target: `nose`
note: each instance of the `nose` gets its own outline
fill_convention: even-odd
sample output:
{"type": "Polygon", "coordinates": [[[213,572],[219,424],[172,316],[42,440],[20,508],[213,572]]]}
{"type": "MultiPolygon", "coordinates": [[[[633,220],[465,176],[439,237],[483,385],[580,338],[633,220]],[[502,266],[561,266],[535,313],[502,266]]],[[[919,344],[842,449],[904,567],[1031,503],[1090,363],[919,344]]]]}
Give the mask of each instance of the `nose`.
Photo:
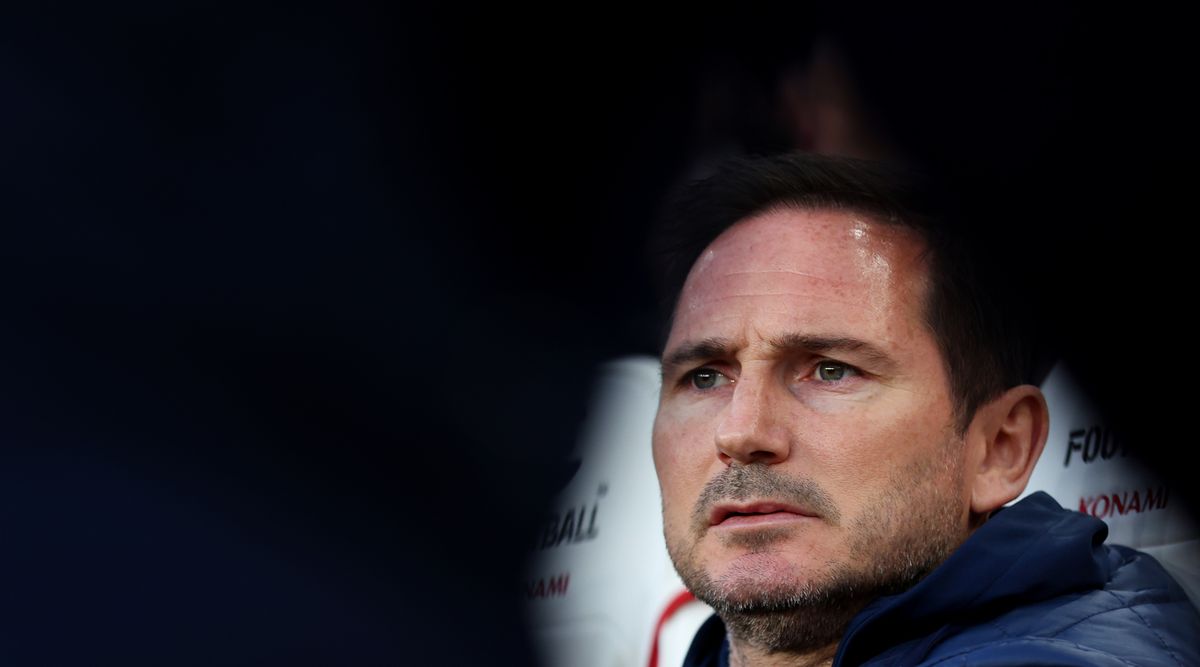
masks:
{"type": "Polygon", "coordinates": [[[718,457],[725,465],[753,463],[757,462],[771,464],[782,462],[788,458],[791,446],[789,433],[782,419],[786,406],[768,377],[756,377],[744,372],[735,386],[730,402],[717,426],[715,440],[718,457]]]}

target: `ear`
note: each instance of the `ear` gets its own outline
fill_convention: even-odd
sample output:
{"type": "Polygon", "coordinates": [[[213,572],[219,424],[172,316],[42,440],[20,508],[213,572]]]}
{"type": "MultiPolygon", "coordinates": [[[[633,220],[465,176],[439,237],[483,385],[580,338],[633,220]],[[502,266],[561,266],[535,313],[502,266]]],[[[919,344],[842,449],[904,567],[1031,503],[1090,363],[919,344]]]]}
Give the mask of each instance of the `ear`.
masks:
{"type": "Polygon", "coordinates": [[[1044,396],[1038,387],[1026,384],[1010,388],[1001,395],[978,409],[968,428],[967,439],[969,450],[967,474],[971,492],[971,510],[974,515],[984,516],[1016,498],[1025,489],[1032,471],[1044,448],[1048,436],[1049,412],[1044,396]]]}

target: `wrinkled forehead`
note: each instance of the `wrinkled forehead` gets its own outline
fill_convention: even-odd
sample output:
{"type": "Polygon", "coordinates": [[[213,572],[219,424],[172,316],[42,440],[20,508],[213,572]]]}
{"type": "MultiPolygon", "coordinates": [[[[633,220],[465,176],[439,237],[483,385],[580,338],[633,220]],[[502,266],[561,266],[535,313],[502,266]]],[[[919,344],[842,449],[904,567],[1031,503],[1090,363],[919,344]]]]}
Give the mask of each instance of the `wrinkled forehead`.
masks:
{"type": "Polygon", "coordinates": [[[780,208],[764,212],[741,221],[727,229],[700,254],[687,277],[677,305],[675,321],[687,320],[689,315],[720,310],[723,301],[758,298],[764,308],[783,307],[799,303],[837,304],[840,314],[887,319],[896,315],[897,308],[908,307],[919,313],[926,287],[927,273],[922,253],[926,245],[916,231],[897,225],[880,223],[869,215],[851,211],[780,208]]]}

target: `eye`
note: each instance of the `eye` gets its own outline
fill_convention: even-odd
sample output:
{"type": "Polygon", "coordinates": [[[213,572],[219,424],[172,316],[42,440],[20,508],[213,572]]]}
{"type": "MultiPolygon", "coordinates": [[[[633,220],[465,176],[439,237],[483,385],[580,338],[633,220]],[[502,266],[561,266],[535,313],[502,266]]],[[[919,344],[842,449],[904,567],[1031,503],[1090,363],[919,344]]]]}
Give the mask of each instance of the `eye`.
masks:
{"type": "Polygon", "coordinates": [[[722,381],[728,382],[727,378],[719,372],[711,368],[698,368],[688,373],[684,380],[690,381],[691,386],[697,389],[704,390],[710,389],[715,387],[722,383],[722,381]]]}
{"type": "Polygon", "coordinates": [[[859,374],[856,368],[843,363],[829,360],[819,362],[814,370],[814,376],[818,381],[830,383],[837,383],[842,381],[848,376],[853,376],[859,374]]]}

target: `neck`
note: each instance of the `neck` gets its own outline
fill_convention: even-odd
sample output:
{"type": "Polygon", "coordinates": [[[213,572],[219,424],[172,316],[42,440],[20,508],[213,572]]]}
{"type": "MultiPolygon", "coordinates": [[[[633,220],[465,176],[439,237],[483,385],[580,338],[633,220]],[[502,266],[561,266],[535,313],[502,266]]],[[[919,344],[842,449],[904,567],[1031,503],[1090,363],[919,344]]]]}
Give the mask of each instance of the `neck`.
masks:
{"type": "Polygon", "coordinates": [[[852,619],[866,604],[867,600],[855,595],[832,595],[828,599],[811,601],[807,604],[777,610],[757,611],[718,610],[726,630],[730,645],[731,667],[774,666],[778,665],[819,667],[831,665],[837,649],[852,619]]]}
{"type": "Polygon", "coordinates": [[[820,648],[800,653],[794,652],[771,652],[761,647],[760,648],[731,636],[730,667],[831,667],[839,644],[836,642],[820,648]]]}

